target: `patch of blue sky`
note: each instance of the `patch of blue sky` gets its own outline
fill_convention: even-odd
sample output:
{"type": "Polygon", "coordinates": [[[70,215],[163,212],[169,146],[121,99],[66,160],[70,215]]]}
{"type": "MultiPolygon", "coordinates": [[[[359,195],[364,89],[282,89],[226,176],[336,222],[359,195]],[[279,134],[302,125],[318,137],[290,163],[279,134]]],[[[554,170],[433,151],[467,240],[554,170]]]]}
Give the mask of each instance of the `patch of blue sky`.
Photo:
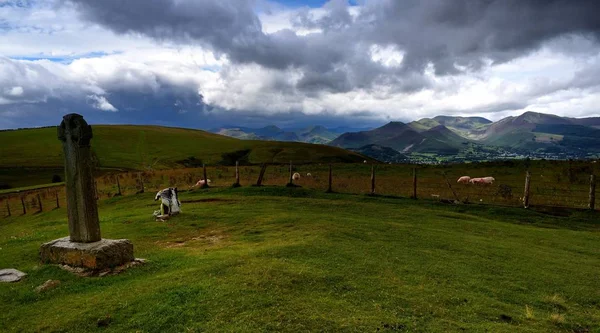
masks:
{"type": "Polygon", "coordinates": [[[114,52],[110,53],[102,52],[88,52],[90,53],[71,55],[65,55],[55,56],[39,54],[39,55],[13,56],[10,57],[11,59],[16,60],[37,61],[40,60],[47,60],[53,62],[65,64],[69,64],[78,59],[95,58],[116,54],[120,54],[122,52],[114,52]]]}
{"type": "Polygon", "coordinates": [[[209,71],[215,73],[219,72],[222,68],[222,66],[214,65],[206,65],[201,67],[203,69],[201,70],[209,71]]]}
{"type": "Polygon", "coordinates": [[[5,7],[11,7],[28,8],[32,8],[37,1],[33,0],[0,0],[0,8],[5,7]]]}

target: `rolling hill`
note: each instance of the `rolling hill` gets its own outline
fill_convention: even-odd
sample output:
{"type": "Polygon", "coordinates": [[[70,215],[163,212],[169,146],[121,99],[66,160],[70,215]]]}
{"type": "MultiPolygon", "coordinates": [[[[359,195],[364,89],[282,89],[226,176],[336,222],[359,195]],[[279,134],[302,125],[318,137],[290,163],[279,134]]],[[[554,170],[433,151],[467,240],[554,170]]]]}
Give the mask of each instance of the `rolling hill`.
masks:
{"type": "Polygon", "coordinates": [[[433,118],[424,118],[407,124],[417,131],[422,132],[433,128],[442,125],[449,129],[460,136],[470,139],[475,139],[477,135],[486,129],[492,122],[486,118],[478,117],[441,116],[437,116],[433,118]]]}
{"type": "Polygon", "coordinates": [[[517,117],[508,117],[492,124],[487,128],[482,137],[482,141],[487,144],[518,149],[530,149],[547,150],[600,152],[600,129],[589,125],[598,124],[598,118],[569,118],[546,114],[531,112],[527,112],[517,117]]]}
{"type": "MultiPolygon", "coordinates": [[[[245,164],[264,163],[262,162],[286,163],[292,160],[296,163],[361,162],[366,158],[362,155],[335,147],[295,142],[240,140],[198,130],[152,126],[112,125],[93,125],[92,153],[99,169],[124,169],[143,170],[151,168],[157,169],[200,166],[202,163],[232,165],[237,160],[245,164]]],[[[9,184],[13,187],[49,183],[53,174],[62,174],[63,158],[62,150],[55,126],[46,128],[14,130],[0,132],[0,141],[8,144],[0,145],[0,183],[9,184]],[[33,184],[24,184],[25,179],[33,184]]]]}
{"type": "Polygon", "coordinates": [[[282,129],[273,125],[260,128],[256,128],[229,126],[211,129],[210,132],[236,138],[247,140],[289,141],[322,144],[328,143],[334,139],[340,134],[334,130],[330,130],[322,126],[310,126],[305,128],[289,129],[282,129]]]}
{"type": "Polygon", "coordinates": [[[383,161],[397,163],[401,163],[406,162],[409,160],[407,156],[389,147],[385,147],[373,144],[372,144],[357,148],[349,149],[356,152],[357,152],[366,156],[369,156],[378,160],[383,161]]]}
{"type": "Polygon", "coordinates": [[[432,128],[416,131],[414,127],[400,122],[391,122],[374,130],[355,133],[346,133],[331,142],[330,144],[336,146],[355,149],[370,145],[374,145],[391,148],[401,153],[415,153],[456,154],[461,148],[464,142],[470,141],[456,134],[443,125],[438,125],[432,128]]]}

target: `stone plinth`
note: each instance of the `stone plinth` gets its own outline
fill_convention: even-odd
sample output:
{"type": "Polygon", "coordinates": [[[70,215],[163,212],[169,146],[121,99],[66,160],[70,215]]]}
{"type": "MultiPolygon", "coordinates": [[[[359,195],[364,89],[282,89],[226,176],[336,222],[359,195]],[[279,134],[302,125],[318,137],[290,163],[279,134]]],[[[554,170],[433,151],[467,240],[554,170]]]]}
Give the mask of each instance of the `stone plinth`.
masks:
{"type": "Polygon", "coordinates": [[[43,244],[40,249],[40,255],[42,262],[46,263],[61,264],[77,267],[82,267],[94,270],[98,270],[115,267],[130,262],[134,260],[133,249],[133,245],[129,240],[125,239],[114,240],[110,239],[103,239],[99,241],[90,243],[84,243],[72,242],[69,237],[65,237],[43,244]]]}

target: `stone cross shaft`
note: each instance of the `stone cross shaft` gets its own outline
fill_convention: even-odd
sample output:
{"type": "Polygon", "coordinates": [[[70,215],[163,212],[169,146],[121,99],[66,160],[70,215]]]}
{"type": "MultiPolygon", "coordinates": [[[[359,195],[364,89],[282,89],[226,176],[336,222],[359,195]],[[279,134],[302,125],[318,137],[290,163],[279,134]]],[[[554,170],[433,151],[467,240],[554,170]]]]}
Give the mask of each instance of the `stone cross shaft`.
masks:
{"type": "Polygon", "coordinates": [[[101,240],[97,203],[95,199],[95,194],[92,162],[90,148],[90,141],[92,137],[92,129],[80,114],[69,114],[64,116],[63,120],[58,128],[58,138],[62,143],[64,155],[68,219],[70,238],[71,242],[86,243],[96,242],[101,240]]]}

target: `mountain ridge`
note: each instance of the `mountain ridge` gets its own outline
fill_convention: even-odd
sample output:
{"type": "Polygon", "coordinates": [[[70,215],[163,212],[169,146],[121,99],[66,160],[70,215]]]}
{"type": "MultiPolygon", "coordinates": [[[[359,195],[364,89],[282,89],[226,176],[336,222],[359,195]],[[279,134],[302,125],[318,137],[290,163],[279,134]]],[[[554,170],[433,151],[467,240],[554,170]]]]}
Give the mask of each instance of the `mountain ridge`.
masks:
{"type": "Polygon", "coordinates": [[[528,111],[520,115],[507,117],[494,122],[482,117],[463,117],[441,116],[416,120],[406,124],[399,122],[390,122],[376,129],[354,133],[344,133],[329,144],[351,150],[371,144],[392,148],[401,153],[419,153],[436,154],[441,156],[464,153],[468,150],[489,150],[494,147],[511,150],[520,154],[540,153],[543,157],[558,153],[571,156],[586,156],[600,153],[600,117],[576,118],[563,117],[555,115],[528,111]]]}

